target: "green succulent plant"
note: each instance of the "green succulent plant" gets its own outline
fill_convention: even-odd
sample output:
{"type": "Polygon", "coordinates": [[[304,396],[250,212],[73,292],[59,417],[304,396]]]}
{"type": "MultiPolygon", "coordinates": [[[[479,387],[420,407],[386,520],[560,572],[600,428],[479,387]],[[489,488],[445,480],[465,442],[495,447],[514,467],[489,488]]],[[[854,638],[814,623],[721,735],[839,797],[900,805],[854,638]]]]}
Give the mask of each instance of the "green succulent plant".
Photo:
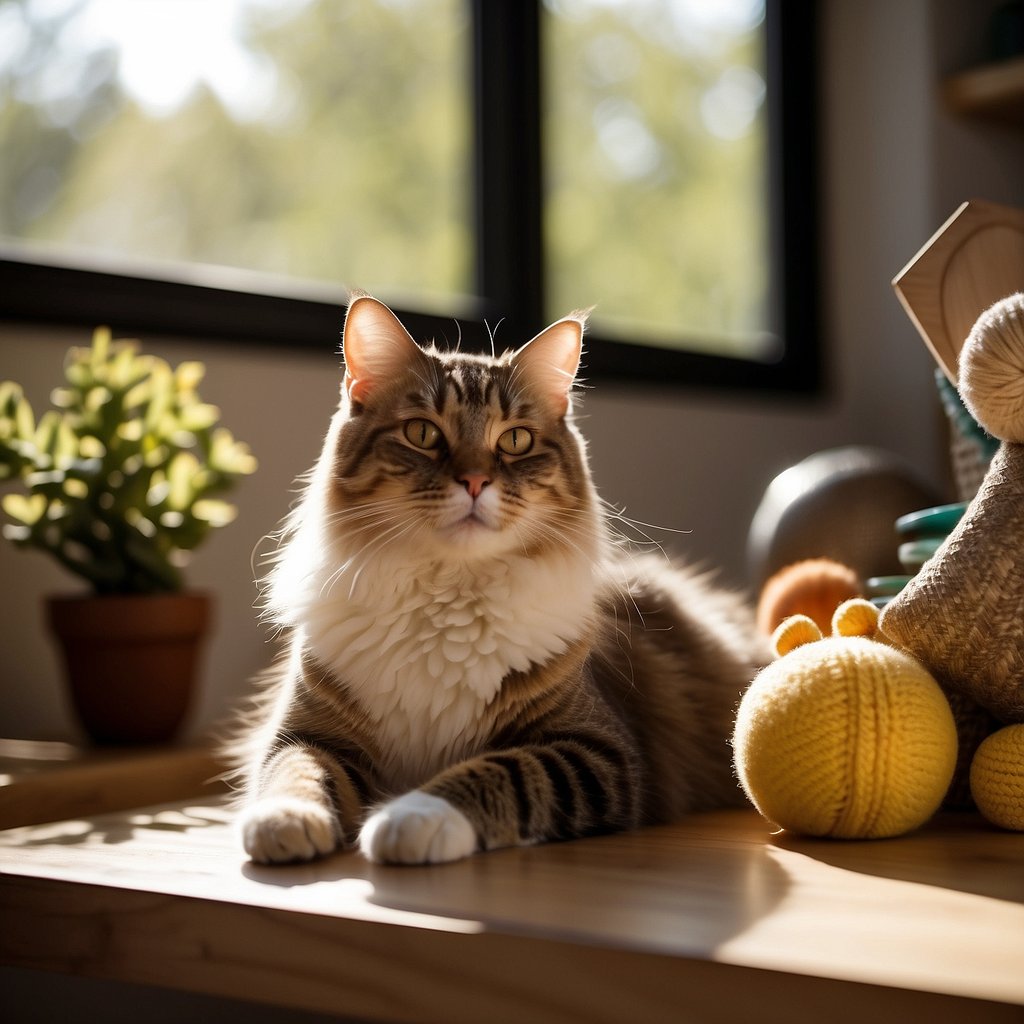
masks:
{"type": "Polygon", "coordinates": [[[15,545],[49,552],[67,569],[85,579],[98,594],[176,591],[183,587],[182,567],[189,553],[211,530],[234,520],[236,508],[217,497],[257,466],[249,449],[218,424],[220,409],[201,400],[197,390],[206,369],[201,362],[184,362],[174,368],[160,358],[139,353],[137,341],[113,341],[109,329],[98,328],[88,348],[71,348],[64,362],[65,384],[52,392],[53,407],[37,419],[19,384],[0,381],[0,481],[19,478],[25,491],[5,494],[1,506],[9,519],[2,531],[15,545]]]}

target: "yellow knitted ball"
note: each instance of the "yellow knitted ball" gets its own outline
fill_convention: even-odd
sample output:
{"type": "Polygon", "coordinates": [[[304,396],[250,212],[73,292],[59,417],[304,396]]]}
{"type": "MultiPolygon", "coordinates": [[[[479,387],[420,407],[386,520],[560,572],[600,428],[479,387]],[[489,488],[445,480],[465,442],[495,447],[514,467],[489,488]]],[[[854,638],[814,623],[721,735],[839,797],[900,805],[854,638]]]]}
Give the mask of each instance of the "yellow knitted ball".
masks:
{"type": "MultiPolygon", "coordinates": [[[[880,838],[905,833],[923,824],[938,808],[950,784],[956,762],[957,740],[953,714],[938,684],[918,662],[902,652],[862,635],[833,637],[802,642],[760,672],[740,703],[734,736],[734,757],[738,777],[751,801],[767,819],[788,830],[808,835],[842,838],[880,838]]],[[[813,627],[809,620],[796,630],[788,626],[788,637],[813,627]]],[[[866,602],[850,602],[862,616],[866,602]]]]}
{"type": "Polygon", "coordinates": [[[1024,724],[1013,724],[999,730],[986,738],[975,753],[970,772],[971,793],[980,812],[992,823],[1009,830],[1024,831],[1024,724]]]}

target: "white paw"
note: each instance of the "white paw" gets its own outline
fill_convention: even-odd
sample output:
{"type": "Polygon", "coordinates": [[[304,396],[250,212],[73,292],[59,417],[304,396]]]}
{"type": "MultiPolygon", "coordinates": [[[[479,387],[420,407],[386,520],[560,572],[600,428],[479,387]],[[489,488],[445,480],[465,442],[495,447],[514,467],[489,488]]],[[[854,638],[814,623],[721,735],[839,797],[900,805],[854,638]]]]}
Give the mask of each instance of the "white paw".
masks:
{"type": "Polygon", "coordinates": [[[392,801],[373,814],[363,826],[359,839],[360,850],[373,862],[413,864],[449,862],[463,858],[474,852],[477,846],[475,831],[467,818],[446,800],[418,791],[412,791],[392,801]]]}
{"type": "Polygon", "coordinates": [[[338,822],[333,814],[322,806],[311,801],[290,797],[271,797],[257,802],[244,810],[238,821],[245,850],[253,860],[262,863],[276,863],[311,859],[330,853],[340,845],[341,840],[338,822]]]}

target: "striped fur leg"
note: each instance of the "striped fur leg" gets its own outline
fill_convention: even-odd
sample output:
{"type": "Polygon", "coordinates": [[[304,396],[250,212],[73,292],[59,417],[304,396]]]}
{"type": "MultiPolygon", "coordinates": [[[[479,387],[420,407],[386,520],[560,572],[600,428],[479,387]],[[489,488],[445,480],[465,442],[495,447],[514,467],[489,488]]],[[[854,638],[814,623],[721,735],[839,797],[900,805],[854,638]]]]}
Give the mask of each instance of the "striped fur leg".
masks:
{"type": "Polygon", "coordinates": [[[331,755],[313,746],[290,744],[279,747],[266,761],[259,775],[256,792],[238,818],[244,849],[255,862],[276,863],[307,860],[330,853],[352,837],[361,813],[361,800],[351,773],[331,755]]]}
{"type": "Polygon", "coordinates": [[[484,755],[446,769],[420,789],[390,802],[369,819],[360,838],[360,847],[372,860],[401,863],[433,863],[458,859],[480,849],[490,849],[563,839],[635,827],[639,819],[636,775],[626,752],[615,744],[589,743],[569,737],[544,744],[520,747],[484,755]]]}

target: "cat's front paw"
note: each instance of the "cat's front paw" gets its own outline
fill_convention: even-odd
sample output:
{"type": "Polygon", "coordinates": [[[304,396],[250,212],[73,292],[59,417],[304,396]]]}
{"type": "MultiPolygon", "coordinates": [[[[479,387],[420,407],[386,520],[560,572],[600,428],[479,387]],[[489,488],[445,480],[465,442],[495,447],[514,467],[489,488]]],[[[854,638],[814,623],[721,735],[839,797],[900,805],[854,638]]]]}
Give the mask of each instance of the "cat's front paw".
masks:
{"type": "Polygon", "coordinates": [[[238,820],[244,849],[253,860],[260,863],[278,863],[307,860],[330,853],[341,844],[340,828],[336,816],[322,806],[311,801],[290,797],[275,797],[261,800],[244,810],[238,820]]]}
{"type": "Polygon", "coordinates": [[[419,791],[413,791],[393,800],[374,813],[363,826],[359,839],[360,849],[367,858],[378,863],[420,864],[450,862],[467,856],[477,849],[476,833],[465,815],[445,800],[419,791]]]}

